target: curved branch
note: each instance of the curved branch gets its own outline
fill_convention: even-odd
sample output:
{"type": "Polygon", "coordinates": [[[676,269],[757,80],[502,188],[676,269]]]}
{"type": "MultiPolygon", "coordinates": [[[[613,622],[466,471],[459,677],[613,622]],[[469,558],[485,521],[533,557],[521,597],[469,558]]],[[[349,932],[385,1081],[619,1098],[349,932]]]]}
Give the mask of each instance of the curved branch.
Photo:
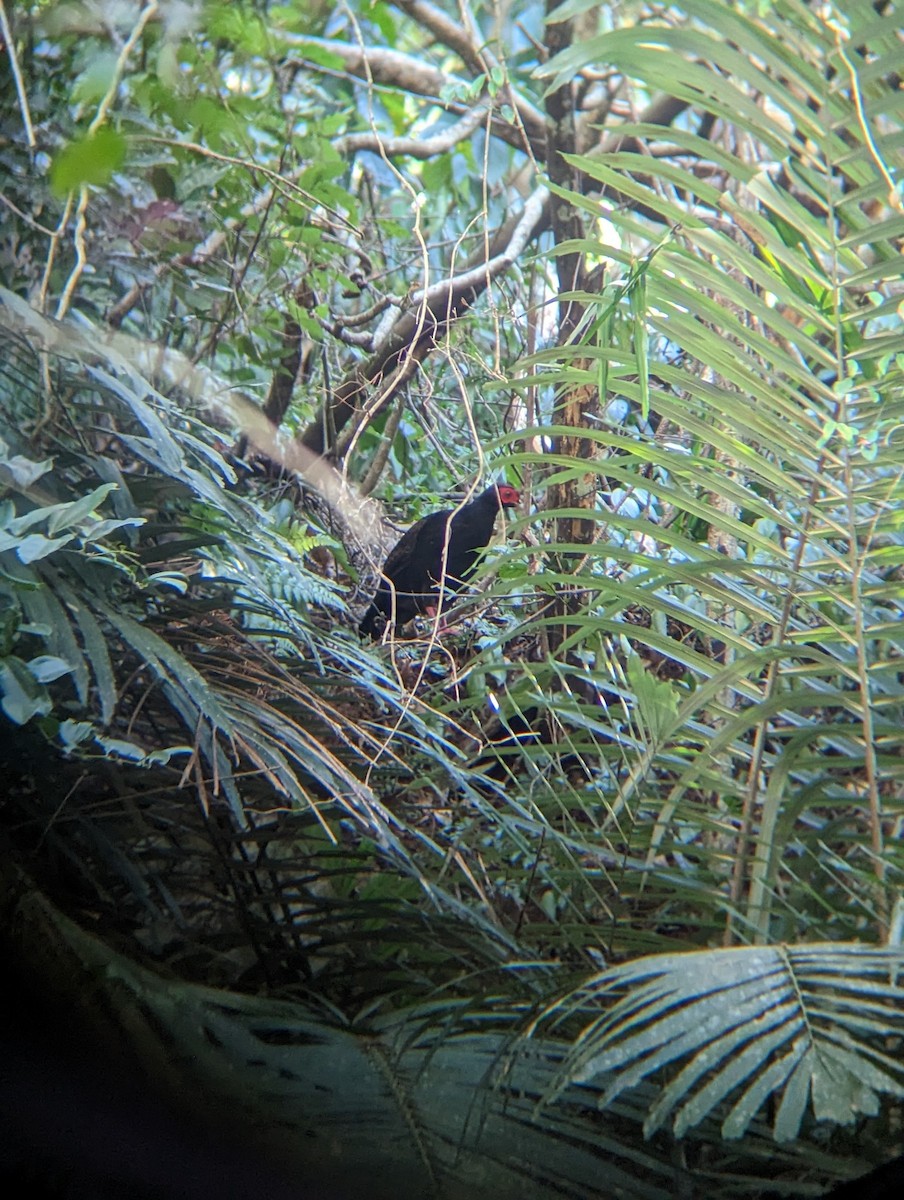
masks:
{"type": "MultiPolygon", "coordinates": [[[[449,111],[463,113],[469,111],[467,102],[441,98],[450,85],[459,85],[463,94],[468,85],[468,81],[401,52],[381,47],[365,47],[360,44],[294,34],[285,40],[298,49],[299,60],[294,64],[314,67],[321,72],[330,70],[323,63],[323,54],[329,54],[338,58],[346,72],[373,85],[400,89],[414,95],[428,97],[449,111]],[[305,46],[316,52],[316,58],[303,58],[305,46]]],[[[494,115],[491,125],[493,135],[524,151],[526,137],[532,154],[542,159],[545,143],[545,120],[538,110],[512,93],[511,99],[518,119],[514,124],[494,115]]]]}
{"type": "Polygon", "coordinates": [[[333,145],[340,154],[349,154],[364,150],[388,156],[405,156],[422,160],[447,152],[474,132],[486,118],[492,107],[488,102],[483,102],[466,113],[462,119],[439,134],[426,138],[408,137],[384,138],[373,132],[349,134],[337,139],[333,145]]]}
{"type": "MultiPolygon", "coordinates": [[[[297,48],[302,57],[307,46],[316,52],[316,59],[304,60],[304,66],[313,65],[319,70],[330,70],[323,62],[323,54],[339,58],[345,71],[368,82],[401,89],[414,94],[438,98],[442,90],[455,78],[424,61],[398,51],[382,47],[365,47],[360,44],[304,35],[284,35],[287,43],[297,48]]],[[[301,65],[290,61],[287,66],[301,65]]]]}
{"type": "MultiPolygon", "coordinates": [[[[338,435],[353,420],[369,419],[383,408],[409,373],[401,368],[421,361],[430,353],[451,322],[464,313],[497,276],[511,267],[528,243],[549,227],[551,205],[548,190],[540,186],[529,196],[520,215],[505,222],[492,236],[487,260],[412,295],[412,306],[397,317],[368,360],[349,372],[302,435],[301,442],[308,449],[320,454],[333,453],[337,445],[338,435]],[[375,385],[381,385],[381,394],[368,400],[368,392],[375,385]]],[[[662,96],[653,101],[640,118],[643,122],[668,126],[688,105],[672,97],[662,96]]],[[[603,153],[638,146],[637,138],[621,136],[617,130],[610,133],[592,153],[603,153]]]]}
{"type": "Polygon", "coordinates": [[[492,64],[488,62],[482,47],[477,46],[463,25],[453,20],[444,12],[426,0],[394,0],[394,5],[419,25],[430,32],[436,39],[459,56],[464,64],[477,74],[482,72],[488,74],[492,64]]]}
{"type": "MultiPolygon", "coordinates": [[[[395,6],[406,13],[414,21],[434,35],[439,42],[459,55],[463,63],[476,74],[490,74],[493,69],[499,66],[499,61],[485,42],[478,44],[474,20],[470,13],[467,14],[471,29],[454,21],[427,0],[394,0],[395,6]]],[[[545,126],[544,114],[509,84],[508,97],[523,124],[534,140],[535,132],[541,136],[545,126]]]]}
{"type": "Polygon", "coordinates": [[[545,218],[548,194],[544,187],[539,187],[529,198],[507,236],[504,247],[485,262],[415,293],[411,305],[395,320],[371,357],[348,374],[335,390],[328,403],[302,436],[301,443],[309,450],[322,454],[332,451],[338,435],[364,408],[368,390],[376,383],[384,384],[378,403],[369,407],[368,417],[375,415],[389,400],[407,374],[406,367],[424,359],[436,345],[450,323],[468,309],[498,275],[509,269],[539,230],[545,218]]]}

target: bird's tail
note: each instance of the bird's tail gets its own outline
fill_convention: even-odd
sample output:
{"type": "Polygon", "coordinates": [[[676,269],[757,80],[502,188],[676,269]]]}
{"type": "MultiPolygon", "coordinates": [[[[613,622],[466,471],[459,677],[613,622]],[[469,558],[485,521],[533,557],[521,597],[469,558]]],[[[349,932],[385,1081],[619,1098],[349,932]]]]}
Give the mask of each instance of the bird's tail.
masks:
{"type": "Polygon", "coordinates": [[[358,631],[361,636],[367,636],[373,638],[377,636],[377,621],[380,615],[380,611],[374,603],[371,603],[361,620],[358,626],[358,631]]]}

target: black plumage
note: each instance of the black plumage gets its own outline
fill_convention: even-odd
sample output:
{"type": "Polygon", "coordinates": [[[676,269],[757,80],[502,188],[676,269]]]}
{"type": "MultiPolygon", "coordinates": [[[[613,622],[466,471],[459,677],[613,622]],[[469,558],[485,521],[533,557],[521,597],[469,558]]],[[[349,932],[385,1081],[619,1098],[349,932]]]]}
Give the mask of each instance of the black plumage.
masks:
{"type": "Polygon", "coordinates": [[[364,635],[375,636],[380,632],[380,617],[400,627],[417,615],[440,607],[440,580],[444,599],[458,592],[475,570],[480,553],[490,541],[497,515],[501,508],[515,506],[521,501],[517,489],[504,484],[493,484],[470,503],[458,509],[448,509],[428,515],[417,522],[405,533],[388,555],[382,569],[382,578],[371,603],[360,623],[359,630],[364,635]]]}

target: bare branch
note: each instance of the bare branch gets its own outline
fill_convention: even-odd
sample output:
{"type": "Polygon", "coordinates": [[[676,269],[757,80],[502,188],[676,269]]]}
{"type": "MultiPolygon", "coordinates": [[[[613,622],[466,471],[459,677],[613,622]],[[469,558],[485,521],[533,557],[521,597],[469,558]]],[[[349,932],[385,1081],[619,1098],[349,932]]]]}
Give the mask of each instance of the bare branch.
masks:
{"type": "Polygon", "coordinates": [[[446,13],[424,0],[394,0],[395,6],[404,12],[423,28],[427,30],[441,43],[458,54],[464,64],[477,73],[489,73],[490,67],[480,47],[476,45],[475,41],[462,24],[452,20],[446,13]]]}
{"type": "Polygon", "coordinates": [[[347,314],[334,318],[334,322],[337,328],[356,328],[369,323],[379,316],[389,307],[398,302],[389,296],[384,296],[367,309],[355,314],[347,314]]]}
{"type": "MultiPolygon", "coordinates": [[[[463,13],[468,24],[459,24],[427,0],[394,0],[397,7],[406,13],[423,28],[427,29],[444,45],[458,54],[464,64],[476,74],[482,73],[488,75],[499,65],[499,61],[489,48],[485,40],[477,36],[476,22],[469,10],[463,7],[463,13]]],[[[545,126],[544,114],[509,84],[508,88],[509,98],[532,141],[542,136],[545,126]]]]}
{"type": "Polygon", "coordinates": [[[489,260],[413,294],[411,306],[395,320],[370,359],[350,372],[335,390],[328,404],[306,430],[301,440],[307,449],[322,455],[333,450],[335,436],[364,411],[369,389],[375,384],[382,384],[379,396],[367,406],[367,418],[376,414],[393,395],[411,367],[430,353],[449,324],[469,308],[497,276],[509,268],[537,232],[545,217],[548,193],[542,186],[531,195],[517,221],[507,228],[506,243],[489,260]]]}
{"type": "Polygon", "coordinates": [[[374,132],[349,134],[337,139],[334,145],[339,154],[351,154],[365,149],[388,157],[397,156],[406,156],[422,160],[447,152],[474,132],[486,118],[492,107],[488,102],[483,102],[468,112],[460,121],[435,136],[422,138],[410,137],[383,138],[374,132]]]}
{"type": "MultiPolygon", "coordinates": [[[[312,63],[320,70],[326,70],[320,60],[321,54],[325,52],[340,59],[346,71],[368,82],[401,89],[417,95],[429,96],[438,100],[443,88],[456,79],[421,59],[382,47],[367,47],[354,43],[301,35],[284,35],[287,43],[296,47],[302,57],[306,45],[319,52],[318,59],[312,63]]],[[[458,80],[463,86],[466,81],[458,80]]]]}
{"type": "Polygon", "coordinates": [[[426,305],[431,312],[440,312],[444,297],[449,304],[471,291],[477,296],[497,276],[516,260],[535,231],[542,217],[549,194],[545,187],[538,187],[527,201],[517,224],[504,250],[486,261],[457,276],[442,280],[425,291],[420,290],[411,297],[415,304],[426,305]]]}
{"type": "Polygon", "coordinates": [[[0,30],[7,52],[11,70],[14,80],[22,118],[26,141],[30,151],[34,151],[37,145],[26,91],[20,66],[13,32],[9,23],[3,0],[0,0],[0,30]]]}
{"type": "MultiPolygon", "coordinates": [[[[371,85],[396,88],[429,98],[449,111],[463,113],[470,111],[466,102],[440,98],[450,85],[458,84],[464,94],[469,82],[459,76],[444,72],[421,60],[400,52],[381,47],[365,47],[360,44],[296,35],[285,38],[297,50],[303,61],[321,71],[329,71],[321,62],[322,52],[327,52],[341,59],[345,71],[371,85]],[[303,59],[306,45],[319,52],[316,61],[303,59]]],[[[526,138],[532,154],[542,158],[545,141],[545,122],[542,115],[531,105],[512,94],[510,98],[518,119],[515,124],[494,116],[491,126],[493,135],[523,151],[526,138]]]]}
{"type": "Polygon", "coordinates": [[[60,321],[47,318],[20,297],[0,286],[0,324],[23,335],[39,349],[86,362],[97,362],[143,380],[159,380],[167,391],[178,389],[232,427],[239,429],[256,451],[299,476],[318,491],[332,507],[341,512],[362,545],[379,543],[382,509],[375,501],[363,499],[327,461],[305,448],[298,440],[284,440],[256,401],[209,368],[196,364],[179,351],[123,333],[92,324],[83,314],[60,321]]]}
{"type": "MultiPolygon", "coordinates": [[[[489,258],[460,274],[443,280],[412,295],[413,305],[396,318],[368,361],[355,367],[338,386],[300,439],[307,448],[321,454],[335,451],[337,435],[353,420],[370,419],[389,401],[408,372],[397,370],[402,362],[419,363],[430,353],[450,323],[459,317],[498,275],[510,268],[529,242],[549,227],[550,197],[547,190],[541,186],[531,193],[519,217],[509,219],[490,239],[489,258]],[[382,385],[378,396],[368,398],[368,391],[376,384],[382,385]]],[[[653,101],[640,119],[648,123],[669,125],[687,104],[665,95],[653,101]]],[[[621,136],[615,130],[596,148],[596,153],[637,147],[636,139],[621,136]]]]}

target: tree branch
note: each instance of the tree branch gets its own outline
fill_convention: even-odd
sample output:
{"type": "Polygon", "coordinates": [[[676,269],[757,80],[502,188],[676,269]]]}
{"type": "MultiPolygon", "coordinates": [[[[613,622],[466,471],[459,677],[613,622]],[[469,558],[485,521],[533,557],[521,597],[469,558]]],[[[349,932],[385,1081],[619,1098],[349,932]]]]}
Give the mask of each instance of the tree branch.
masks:
{"type": "MultiPolygon", "coordinates": [[[[459,275],[445,279],[412,295],[412,307],[400,314],[368,360],[352,369],[337,387],[300,439],[305,448],[320,454],[334,453],[338,435],[352,420],[370,420],[390,400],[408,373],[398,369],[403,362],[420,363],[432,350],[451,322],[459,317],[499,274],[507,270],[523,251],[527,244],[549,228],[551,213],[550,195],[545,187],[534,189],[519,216],[508,219],[490,238],[489,258],[459,275]],[[367,403],[368,391],[375,385],[383,385],[381,394],[367,403]]],[[[687,104],[666,95],[653,101],[640,119],[647,123],[669,125],[687,104]]],[[[637,139],[610,133],[596,149],[596,154],[637,147],[637,139]]]]}
{"type": "MultiPolygon", "coordinates": [[[[472,26],[470,30],[450,18],[442,11],[426,0],[394,0],[395,6],[403,11],[422,27],[430,31],[443,45],[457,53],[465,65],[475,74],[489,74],[500,62],[483,40],[478,44],[473,18],[468,14],[472,26]]],[[[532,140],[535,135],[542,136],[545,125],[544,114],[508,84],[509,98],[521,121],[530,132],[532,140]]]]}
{"type": "Polygon", "coordinates": [[[333,146],[341,154],[350,154],[365,150],[390,157],[405,156],[422,160],[447,152],[474,132],[486,118],[491,109],[489,102],[483,102],[466,113],[462,119],[439,134],[425,138],[407,137],[385,138],[374,132],[349,134],[337,139],[333,146]]]}
{"type": "MultiPolygon", "coordinates": [[[[312,66],[321,71],[329,71],[321,62],[323,51],[340,58],[346,72],[373,85],[395,88],[426,97],[452,112],[465,113],[469,110],[467,102],[440,98],[450,85],[459,84],[464,95],[468,81],[401,52],[381,47],[365,47],[360,44],[296,35],[285,39],[295,46],[302,57],[296,65],[312,66]],[[317,51],[317,58],[309,60],[303,58],[306,45],[317,51]]],[[[545,142],[545,123],[541,114],[531,105],[512,94],[511,99],[519,121],[514,124],[494,115],[491,125],[493,135],[523,151],[527,137],[531,154],[543,158],[545,142]]]]}
{"type": "Polygon", "coordinates": [[[541,186],[528,199],[503,248],[487,261],[417,292],[412,297],[410,307],[397,318],[371,357],[364,363],[354,368],[337,387],[328,404],[303,434],[301,442],[309,450],[322,454],[333,452],[336,437],[352,420],[363,413],[368,389],[375,384],[386,383],[378,403],[368,407],[367,418],[373,417],[388,402],[407,373],[403,368],[423,360],[436,345],[450,323],[468,309],[498,275],[507,270],[523,251],[543,220],[548,196],[547,190],[541,186]]]}

